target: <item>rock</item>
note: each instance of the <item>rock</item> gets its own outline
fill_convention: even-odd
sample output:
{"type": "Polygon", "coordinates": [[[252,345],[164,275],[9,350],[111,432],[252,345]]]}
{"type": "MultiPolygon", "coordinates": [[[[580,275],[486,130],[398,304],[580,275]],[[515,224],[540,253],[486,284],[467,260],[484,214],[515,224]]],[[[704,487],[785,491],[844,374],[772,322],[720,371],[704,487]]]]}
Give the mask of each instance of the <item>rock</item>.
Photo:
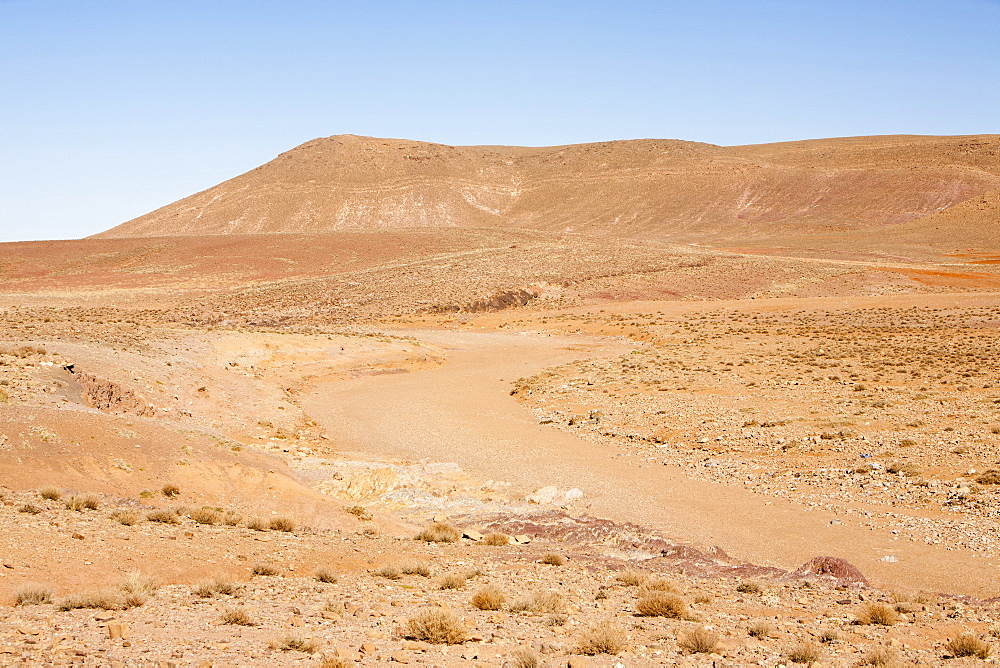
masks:
{"type": "Polygon", "coordinates": [[[484,534],[474,530],[468,529],[463,531],[463,537],[470,539],[474,541],[479,541],[484,538],[484,534]]]}
{"type": "Polygon", "coordinates": [[[410,662],[410,654],[405,651],[399,650],[391,653],[391,660],[395,662],[406,664],[410,662]]]}
{"type": "Polygon", "coordinates": [[[405,641],[402,646],[402,650],[419,651],[425,651],[432,647],[428,643],[416,641],[405,641]]]}
{"type": "Polygon", "coordinates": [[[110,639],[114,640],[119,639],[124,640],[129,637],[129,628],[127,623],[112,620],[108,623],[107,627],[110,639]]]}
{"type": "Polygon", "coordinates": [[[854,566],[845,560],[840,558],[827,556],[820,556],[812,559],[804,564],[790,575],[794,577],[807,577],[811,575],[826,576],[834,578],[843,583],[853,583],[868,584],[867,578],[854,566]]]}
{"type": "Polygon", "coordinates": [[[444,523],[448,521],[447,515],[443,514],[437,514],[433,516],[432,521],[435,522],[444,523]]]}
{"type": "Polygon", "coordinates": [[[360,653],[371,656],[376,653],[376,645],[371,642],[366,642],[361,644],[360,649],[360,653]]]}
{"type": "Polygon", "coordinates": [[[340,616],[336,613],[332,611],[326,610],[321,611],[321,618],[329,620],[337,620],[340,616]]]}
{"type": "Polygon", "coordinates": [[[578,488],[573,488],[564,493],[564,501],[569,502],[581,499],[584,497],[584,492],[578,488]]]}
{"type": "Polygon", "coordinates": [[[559,494],[558,488],[554,486],[546,486],[527,496],[526,499],[529,503],[540,504],[550,504],[554,502],[559,494]]]}
{"type": "Polygon", "coordinates": [[[527,535],[521,534],[513,536],[514,543],[523,544],[527,544],[531,542],[531,537],[527,535]]]}
{"type": "Polygon", "coordinates": [[[570,657],[567,663],[567,668],[585,668],[589,666],[589,662],[586,658],[578,656],[570,657]]]}

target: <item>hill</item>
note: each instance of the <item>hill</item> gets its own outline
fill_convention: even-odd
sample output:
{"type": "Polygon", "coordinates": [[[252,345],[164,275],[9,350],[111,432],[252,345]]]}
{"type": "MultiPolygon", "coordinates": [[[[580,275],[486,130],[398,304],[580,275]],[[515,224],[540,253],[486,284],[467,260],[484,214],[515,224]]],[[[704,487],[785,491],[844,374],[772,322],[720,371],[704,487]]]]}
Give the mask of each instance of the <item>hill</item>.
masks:
{"type": "Polygon", "coordinates": [[[412,141],[343,135],[310,141],[247,173],[104,232],[97,237],[138,237],[380,230],[423,227],[511,228],[664,241],[749,240],[806,233],[838,233],[907,223],[1000,187],[1000,135],[948,137],[898,136],[829,139],[734,147],[682,141],[648,139],[538,148],[491,146],[458,147],[412,141]]]}

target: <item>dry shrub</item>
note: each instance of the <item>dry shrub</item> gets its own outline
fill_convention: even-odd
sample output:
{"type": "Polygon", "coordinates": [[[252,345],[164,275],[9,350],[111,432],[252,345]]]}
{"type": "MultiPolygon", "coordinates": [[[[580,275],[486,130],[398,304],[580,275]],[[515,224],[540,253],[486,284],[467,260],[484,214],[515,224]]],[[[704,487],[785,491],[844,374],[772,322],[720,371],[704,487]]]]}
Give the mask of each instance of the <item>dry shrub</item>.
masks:
{"type": "Polygon", "coordinates": [[[139,520],[139,515],[135,511],[126,509],[118,509],[109,514],[110,519],[126,526],[131,526],[136,524],[139,520]]]}
{"type": "Polygon", "coordinates": [[[793,663],[804,664],[811,664],[818,661],[822,652],[821,646],[815,643],[809,642],[803,642],[794,646],[787,651],[785,655],[787,659],[793,663]]]}
{"type": "Polygon", "coordinates": [[[908,477],[915,477],[920,475],[923,473],[923,469],[918,464],[911,462],[892,462],[887,468],[887,472],[895,474],[901,473],[908,477]]]}
{"type": "Polygon", "coordinates": [[[459,644],[465,641],[466,631],[463,624],[453,612],[442,608],[433,607],[421,609],[407,620],[404,631],[405,637],[434,644],[459,644]]]}
{"type": "Polygon", "coordinates": [[[748,627],[747,631],[749,636],[756,638],[766,638],[774,631],[774,627],[769,623],[765,621],[756,621],[748,627]]]}
{"type": "Polygon", "coordinates": [[[101,589],[74,593],[65,597],[58,602],[56,607],[60,610],[66,611],[76,609],[85,609],[92,608],[108,610],[116,610],[124,608],[126,604],[122,595],[119,591],[112,589],[101,589]]]}
{"type": "Polygon", "coordinates": [[[227,625],[252,626],[256,624],[251,615],[242,607],[234,607],[226,606],[222,611],[219,620],[222,624],[227,625]]]}
{"type": "Polygon", "coordinates": [[[274,531],[289,532],[294,532],[297,525],[294,519],[284,516],[279,516],[271,519],[268,524],[268,528],[274,531]]]}
{"type": "Polygon", "coordinates": [[[988,658],[992,651],[991,645],[972,634],[964,633],[948,641],[945,647],[949,655],[955,657],[974,657],[984,660],[988,658]]]}
{"type": "Polygon", "coordinates": [[[709,653],[713,652],[717,649],[719,641],[719,637],[717,633],[705,627],[699,627],[681,636],[679,642],[679,646],[684,652],[691,653],[709,653]]]}
{"type": "Polygon", "coordinates": [[[893,650],[883,647],[877,647],[867,652],[859,661],[859,665],[864,666],[872,666],[876,668],[896,668],[903,665],[899,655],[893,650]]]}
{"type": "Polygon", "coordinates": [[[637,602],[637,611],[641,616],[679,618],[683,618],[687,612],[687,605],[681,597],[666,591],[650,590],[641,594],[637,602]]]}
{"type": "Polygon", "coordinates": [[[319,668],[350,668],[355,665],[354,661],[345,658],[329,656],[331,657],[323,657],[319,666],[319,668]]]}
{"type": "Polygon", "coordinates": [[[202,507],[190,511],[188,515],[191,519],[200,524],[214,525],[220,522],[221,518],[221,513],[216,509],[208,507],[202,507]]]}
{"type": "Polygon", "coordinates": [[[894,608],[882,603],[871,603],[864,606],[859,612],[856,619],[857,623],[865,625],[875,625],[890,626],[899,621],[899,615],[894,608]]]}
{"type": "Polygon", "coordinates": [[[62,496],[62,491],[57,488],[53,487],[48,487],[41,489],[39,493],[41,498],[49,500],[58,501],[62,496]]]}
{"type": "Polygon", "coordinates": [[[26,583],[17,588],[14,593],[15,599],[15,605],[33,605],[46,604],[52,602],[52,597],[51,590],[46,586],[34,583],[26,583]]]}
{"type": "Polygon", "coordinates": [[[763,590],[762,586],[759,583],[751,581],[746,581],[738,584],[736,588],[736,592],[751,594],[761,594],[763,590]]]}
{"type": "Polygon", "coordinates": [[[607,654],[616,655],[624,649],[626,642],[626,630],[615,622],[604,621],[596,624],[584,631],[576,651],[582,654],[589,655],[607,654]]]}
{"type": "Polygon", "coordinates": [[[409,575],[417,575],[425,577],[429,577],[431,573],[430,567],[426,562],[414,560],[415,561],[402,562],[399,566],[401,573],[409,575]]]}
{"type": "Polygon", "coordinates": [[[167,483],[161,488],[161,492],[165,497],[172,498],[179,495],[181,491],[179,486],[173,483],[167,483]]]}
{"type": "Polygon", "coordinates": [[[355,516],[362,520],[370,520],[373,518],[364,507],[359,505],[344,508],[345,512],[346,512],[355,516]]]}
{"type": "Polygon", "coordinates": [[[632,570],[627,570],[616,576],[616,581],[627,587],[636,586],[640,586],[646,583],[650,578],[650,574],[642,571],[632,570]]]}
{"type": "Polygon", "coordinates": [[[29,503],[25,503],[18,507],[18,512],[34,515],[42,512],[42,510],[36,506],[29,503]]]}
{"type": "Polygon", "coordinates": [[[236,587],[231,581],[220,576],[216,576],[195,585],[191,591],[196,595],[202,598],[209,598],[218,594],[227,595],[231,595],[235,593],[236,587]]]}
{"type": "Polygon", "coordinates": [[[159,509],[148,512],[146,516],[148,521],[169,524],[175,524],[179,523],[179,519],[175,510],[159,509]]]}
{"type": "Polygon", "coordinates": [[[825,644],[839,641],[841,638],[839,631],[835,629],[824,629],[819,632],[817,638],[820,642],[825,644]]]}
{"type": "Polygon", "coordinates": [[[513,668],[537,668],[541,665],[537,654],[529,648],[522,647],[515,652],[512,658],[512,664],[513,668]]]}
{"type": "Polygon", "coordinates": [[[73,495],[67,498],[64,502],[65,507],[70,510],[80,512],[86,509],[93,510],[98,510],[100,503],[99,496],[92,494],[86,495],[73,495]]]}
{"type": "Polygon", "coordinates": [[[280,572],[278,568],[270,564],[264,563],[256,563],[251,570],[253,575],[258,576],[274,576],[279,575],[280,572]]]}
{"type": "Polygon", "coordinates": [[[563,596],[557,592],[549,590],[550,591],[536,591],[527,597],[520,598],[510,605],[511,612],[526,612],[555,614],[563,612],[565,606],[565,602],[563,596]]]}
{"type": "Polygon", "coordinates": [[[381,567],[374,572],[374,575],[391,580],[397,580],[401,578],[402,573],[399,567],[395,565],[390,564],[381,567]]]}
{"type": "Polygon", "coordinates": [[[222,523],[228,526],[238,526],[243,518],[241,514],[233,510],[227,509],[222,518],[222,523]]]}
{"type": "Polygon", "coordinates": [[[441,578],[437,587],[442,590],[461,589],[467,583],[468,577],[466,574],[456,574],[448,574],[441,578]]]}
{"type": "Polygon", "coordinates": [[[159,583],[153,578],[138,571],[131,571],[121,580],[118,586],[123,593],[130,596],[141,597],[153,596],[159,587],[159,583]]]}
{"type": "Polygon", "coordinates": [[[258,516],[256,516],[248,519],[245,526],[249,529],[256,531],[264,531],[268,529],[268,524],[266,520],[258,516]]]}
{"type": "Polygon", "coordinates": [[[482,544],[489,546],[504,546],[510,544],[510,537],[506,534],[498,532],[491,532],[482,539],[482,544]]]}
{"type": "Polygon", "coordinates": [[[289,634],[280,639],[271,642],[270,647],[275,650],[288,651],[298,651],[310,654],[316,652],[319,648],[318,644],[311,638],[295,634],[289,634]]]}
{"type": "Polygon", "coordinates": [[[315,574],[316,579],[320,582],[330,584],[336,583],[338,579],[336,573],[330,569],[326,568],[318,568],[315,574]]]}
{"type": "Polygon", "coordinates": [[[488,585],[475,592],[471,599],[471,604],[476,608],[482,610],[500,610],[506,601],[506,597],[503,592],[493,585],[488,585]]]}
{"type": "Polygon", "coordinates": [[[461,532],[453,526],[449,524],[441,522],[435,522],[421,531],[416,537],[417,540],[421,540],[427,542],[457,542],[461,536],[461,532]]]}
{"type": "Polygon", "coordinates": [[[670,580],[662,578],[650,578],[642,586],[642,591],[663,591],[673,593],[680,593],[680,590],[674,582],[670,580]]]}
{"type": "Polygon", "coordinates": [[[541,563],[555,566],[562,566],[566,563],[566,559],[564,555],[553,553],[547,553],[541,557],[540,561],[541,563]]]}

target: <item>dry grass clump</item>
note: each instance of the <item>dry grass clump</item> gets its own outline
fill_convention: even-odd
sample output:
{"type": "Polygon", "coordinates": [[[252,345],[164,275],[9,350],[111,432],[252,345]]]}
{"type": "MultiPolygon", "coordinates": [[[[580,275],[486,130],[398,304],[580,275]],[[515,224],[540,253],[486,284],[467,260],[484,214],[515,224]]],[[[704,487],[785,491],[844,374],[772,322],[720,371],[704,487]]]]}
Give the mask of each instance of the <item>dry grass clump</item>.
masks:
{"type": "Polygon", "coordinates": [[[493,585],[487,585],[474,593],[471,599],[471,604],[476,608],[482,610],[500,610],[506,602],[506,597],[502,591],[493,585]]]}
{"type": "Polygon", "coordinates": [[[498,532],[491,532],[482,539],[481,543],[488,546],[504,546],[510,544],[510,537],[506,534],[498,532]]]}
{"type": "Polygon", "coordinates": [[[319,648],[318,644],[312,638],[308,638],[297,634],[289,634],[280,639],[270,642],[271,649],[285,651],[298,651],[310,654],[315,653],[319,648]]]}
{"type": "Polygon", "coordinates": [[[687,605],[681,597],[666,591],[656,590],[650,590],[642,593],[638,599],[636,608],[638,613],[643,616],[677,618],[683,618],[687,612],[687,605]]]}
{"type": "Polygon", "coordinates": [[[213,525],[218,524],[221,520],[222,517],[220,512],[216,509],[207,506],[191,510],[188,514],[189,518],[200,524],[213,525]]]}
{"type": "Polygon", "coordinates": [[[117,509],[109,514],[110,519],[126,526],[132,526],[139,522],[139,515],[135,511],[126,509],[117,509]]]}
{"type": "Polygon", "coordinates": [[[897,474],[901,473],[908,477],[915,477],[921,475],[923,471],[922,467],[915,463],[911,462],[892,462],[887,468],[888,473],[897,474]]]}
{"type": "Polygon", "coordinates": [[[268,528],[273,531],[290,532],[288,533],[294,532],[297,526],[295,520],[286,516],[279,516],[271,519],[268,524],[268,528]]]}
{"type": "Polygon", "coordinates": [[[839,641],[841,638],[840,631],[829,628],[821,630],[817,636],[817,638],[820,642],[825,644],[839,641]]]}
{"type": "Polygon", "coordinates": [[[258,516],[248,518],[245,525],[249,529],[256,531],[264,531],[268,529],[268,524],[266,520],[258,516]]]}
{"type": "Polygon", "coordinates": [[[793,663],[804,664],[811,664],[818,661],[822,651],[821,646],[815,643],[809,642],[803,642],[794,646],[787,651],[785,655],[787,659],[793,663]]]}
{"type": "Polygon", "coordinates": [[[53,487],[47,487],[40,490],[39,494],[42,499],[57,501],[62,497],[62,491],[57,488],[53,487]]]}
{"type": "Polygon", "coordinates": [[[582,635],[576,651],[582,654],[589,655],[607,654],[614,655],[619,653],[625,648],[626,640],[626,633],[624,628],[613,622],[604,621],[589,627],[582,635]]]}
{"type": "Polygon", "coordinates": [[[319,666],[319,668],[350,668],[355,665],[354,661],[345,658],[328,656],[330,657],[323,657],[319,666]]]}
{"type": "Polygon", "coordinates": [[[52,594],[50,589],[43,585],[32,583],[26,583],[17,588],[14,593],[15,601],[15,605],[37,605],[50,603],[52,600],[52,594]]]}
{"type": "Polygon", "coordinates": [[[80,512],[86,509],[91,510],[97,510],[100,504],[100,500],[98,496],[94,494],[86,495],[73,495],[67,498],[64,502],[65,507],[70,510],[80,512]]]}
{"type": "Polygon", "coordinates": [[[122,591],[125,601],[126,607],[133,607],[143,605],[149,597],[153,595],[159,587],[158,582],[153,578],[138,571],[130,571],[122,580],[117,587],[122,591]]]}
{"type": "Polygon", "coordinates": [[[457,542],[461,536],[460,531],[452,525],[442,522],[435,522],[421,531],[416,537],[417,540],[421,540],[427,542],[457,542]]]}
{"type": "Polygon", "coordinates": [[[274,576],[279,575],[280,571],[277,567],[266,563],[256,563],[251,570],[252,574],[256,576],[274,576]]]}
{"type": "Polygon", "coordinates": [[[515,668],[538,668],[541,664],[539,659],[535,652],[528,648],[522,647],[517,650],[513,655],[511,665],[515,668]]]}
{"type": "Polygon", "coordinates": [[[381,567],[373,572],[374,576],[382,577],[391,580],[397,580],[401,578],[402,572],[400,568],[393,564],[388,564],[381,567]]]}
{"type": "Polygon", "coordinates": [[[749,626],[747,630],[748,635],[755,638],[766,638],[774,631],[774,627],[769,623],[765,621],[756,621],[749,626]]]}
{"type": "Polygon", "coordinates": [[[563,596],[557,592],[549,590],[550,591],[535,591],[530,596],[521,598],[509,605],[512,612],[526,612],[556,614],[563,612],[565,605],[565,601],[563,596]]]}
{"type": "Polygon", "coordinates": [[[219,619],[222,624],[227,625],[252,626],[256,625],[256,623],[250,614],[244,608],[227,606],[223,609],[219,619]]]}
{"type": "Polygon", "coordinates": [[[875,625],[890,626],[899,621],[899,615],[893,607],[883,603],[871,603],[864,606],[857,615],[856,622],[863,625],[875,625]]]}
{"type": "Polygon", "coordinates": [[[465,574],[460,574],[452,573],[442,577],[438,584],[438,588],[442,590],[462,589],[468,581],[468,576],[465,574]]]}
{"type": "Polygon", "coordinates": [[[244,517],[241,514],[231,509],[227,509],[222,516],[222,523],[227,526],[238,526],[244,517]]]}
{"type": "Polygon", "coordinates": [[[316,570],[315,576],[318,581],[322,583],[332,584],[337,582],[338,578],[335,572],[327,568],[322,567],[316,570]]]}
{"type": "Polygon", "coordinates": [[[203,598],[210,598],[216,595],[233,595],[236,591],[236,587],[231,581],[220,576],[216,576],[195,585],[191,591],[197,596],[203,598]]]}
{"type": "Polygon", "coordinates": [[[448,609],[436,608],[423,608],[407,620],[404,630],[405,637],[434,644],[459,644],[465,641],[466,635],[466,629],[457,616],[448,609]]]}
{"type": "Polygon", "coordinates": [[[101,589],[74,593],[63,598],[56,605],[57,609],[64,611],[76,609],[87,609],[91,608],[109,610],[117,610],[126,607],[124,598],[119,591],[112,589],[101,589]]]}
{"type": "Polygon", "coordinates": [[[181,491],[179,486],[173,483],[167,483],[161,488],[161,492],[164,496],[168,498],[172,498],[179,495],[181,491]]]}
{"type": "Polygon", "coordinates": [[[859,666],[872,666],[876,668],[896,668],[903,665],[899,655],[893,650],[883,647],[878,647],[869,651],[863,656],[859,662],[859,666]]]}
{"type": "Polygon", "coordinates": [[[650,574],[642,571],[632,570],[627,570],[616,576],[616,581],[627,587],[636,586],[640,586],[646,583],[650,578],[650,574]]]}
{"type": "Polygon", "coordinates": [[[751,594],[761,594],[763,590],[762,586],[758,583],[753,581],[746,581],[738,584],[736,588],[736,592],[751,594]]]}
{"type": "Polygon", "coordinates": [[[554,553],[546,553],[540,558],[540,563],[556,566],[563,566],[566,562],[566,557],[560,554],[554,553]]]}
{"type": "Polygon", "coordinates": [[[719,638],[718,634],[711,630],[705,627],[699,627],[681,636],[678,644],[681,650],[687,653],[709,653],[713,652],[718,648],[719,638]]]}
{"type": "Polygon", "coordinates": [[[992,651],[991,645],[977,637],[971,634],[965,633],[949,640],[945,647],[949,655],[955,657],[974,657],[984,660],[988,658],[992,651]]]}
{"type": "Polygon", "coordinates": [[[401,573],[409,575],[418,575],[424,577],[429,577],[431,573],[430,567],[426,562],[414,560],[414,561],[403,562],[398,565],[401,573]]]}
{"type": "Polygon", "coordinates": [[[176,524],[180,522],[176,511],[168,509],[158,509],[147,513],[146,518],[148,521],[168,524],[176,524]]]}
{"type": "Polygon", "coordinates": [[[18,507],[18,512],[34,515],[42,512],[42,510],[36,506],[30,503],[25,503],[18,507]]]}

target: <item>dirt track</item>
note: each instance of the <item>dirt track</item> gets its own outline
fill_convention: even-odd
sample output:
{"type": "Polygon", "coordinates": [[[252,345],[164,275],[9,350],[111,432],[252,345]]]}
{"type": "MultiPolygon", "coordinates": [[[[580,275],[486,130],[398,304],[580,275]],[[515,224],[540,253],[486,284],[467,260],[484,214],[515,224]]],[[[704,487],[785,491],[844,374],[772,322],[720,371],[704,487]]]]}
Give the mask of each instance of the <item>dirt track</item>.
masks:
{"type": "Polygon", "coordinates": [[[736,557],[790,569],[819,554],[847,558],[880,585],[905,589],[918,588],[982,596],[1000,595],[994,579],[995,567],[985,558],[949,548],[894,540],[892,534],[863,528],[851,519],[833,525],[834,514],[756,495],[748,491],[688,478],[678,468],[644,462],[613,447],[596,444],[545,426],[507,395],[514,379],[572,359],[615,354],[627,349],[624,344],[612,346],[589,338],[523,334],[426,331],[413,334],[448,350],[448,362],[441,367],[405,374],[383,375],[324,384],[303,400],[303,407],[346,449],[378,457],[455,462],[476,478],[508,481],[524,494],[549,484],[564,489],[579,486],[586,494],[583,505],[591,515],[635,522],[662,530],[682,540],[704,545],[717,545],[736,557]],[[887,554],[899,558],[894,564],[878,561],[887,554]]]}

